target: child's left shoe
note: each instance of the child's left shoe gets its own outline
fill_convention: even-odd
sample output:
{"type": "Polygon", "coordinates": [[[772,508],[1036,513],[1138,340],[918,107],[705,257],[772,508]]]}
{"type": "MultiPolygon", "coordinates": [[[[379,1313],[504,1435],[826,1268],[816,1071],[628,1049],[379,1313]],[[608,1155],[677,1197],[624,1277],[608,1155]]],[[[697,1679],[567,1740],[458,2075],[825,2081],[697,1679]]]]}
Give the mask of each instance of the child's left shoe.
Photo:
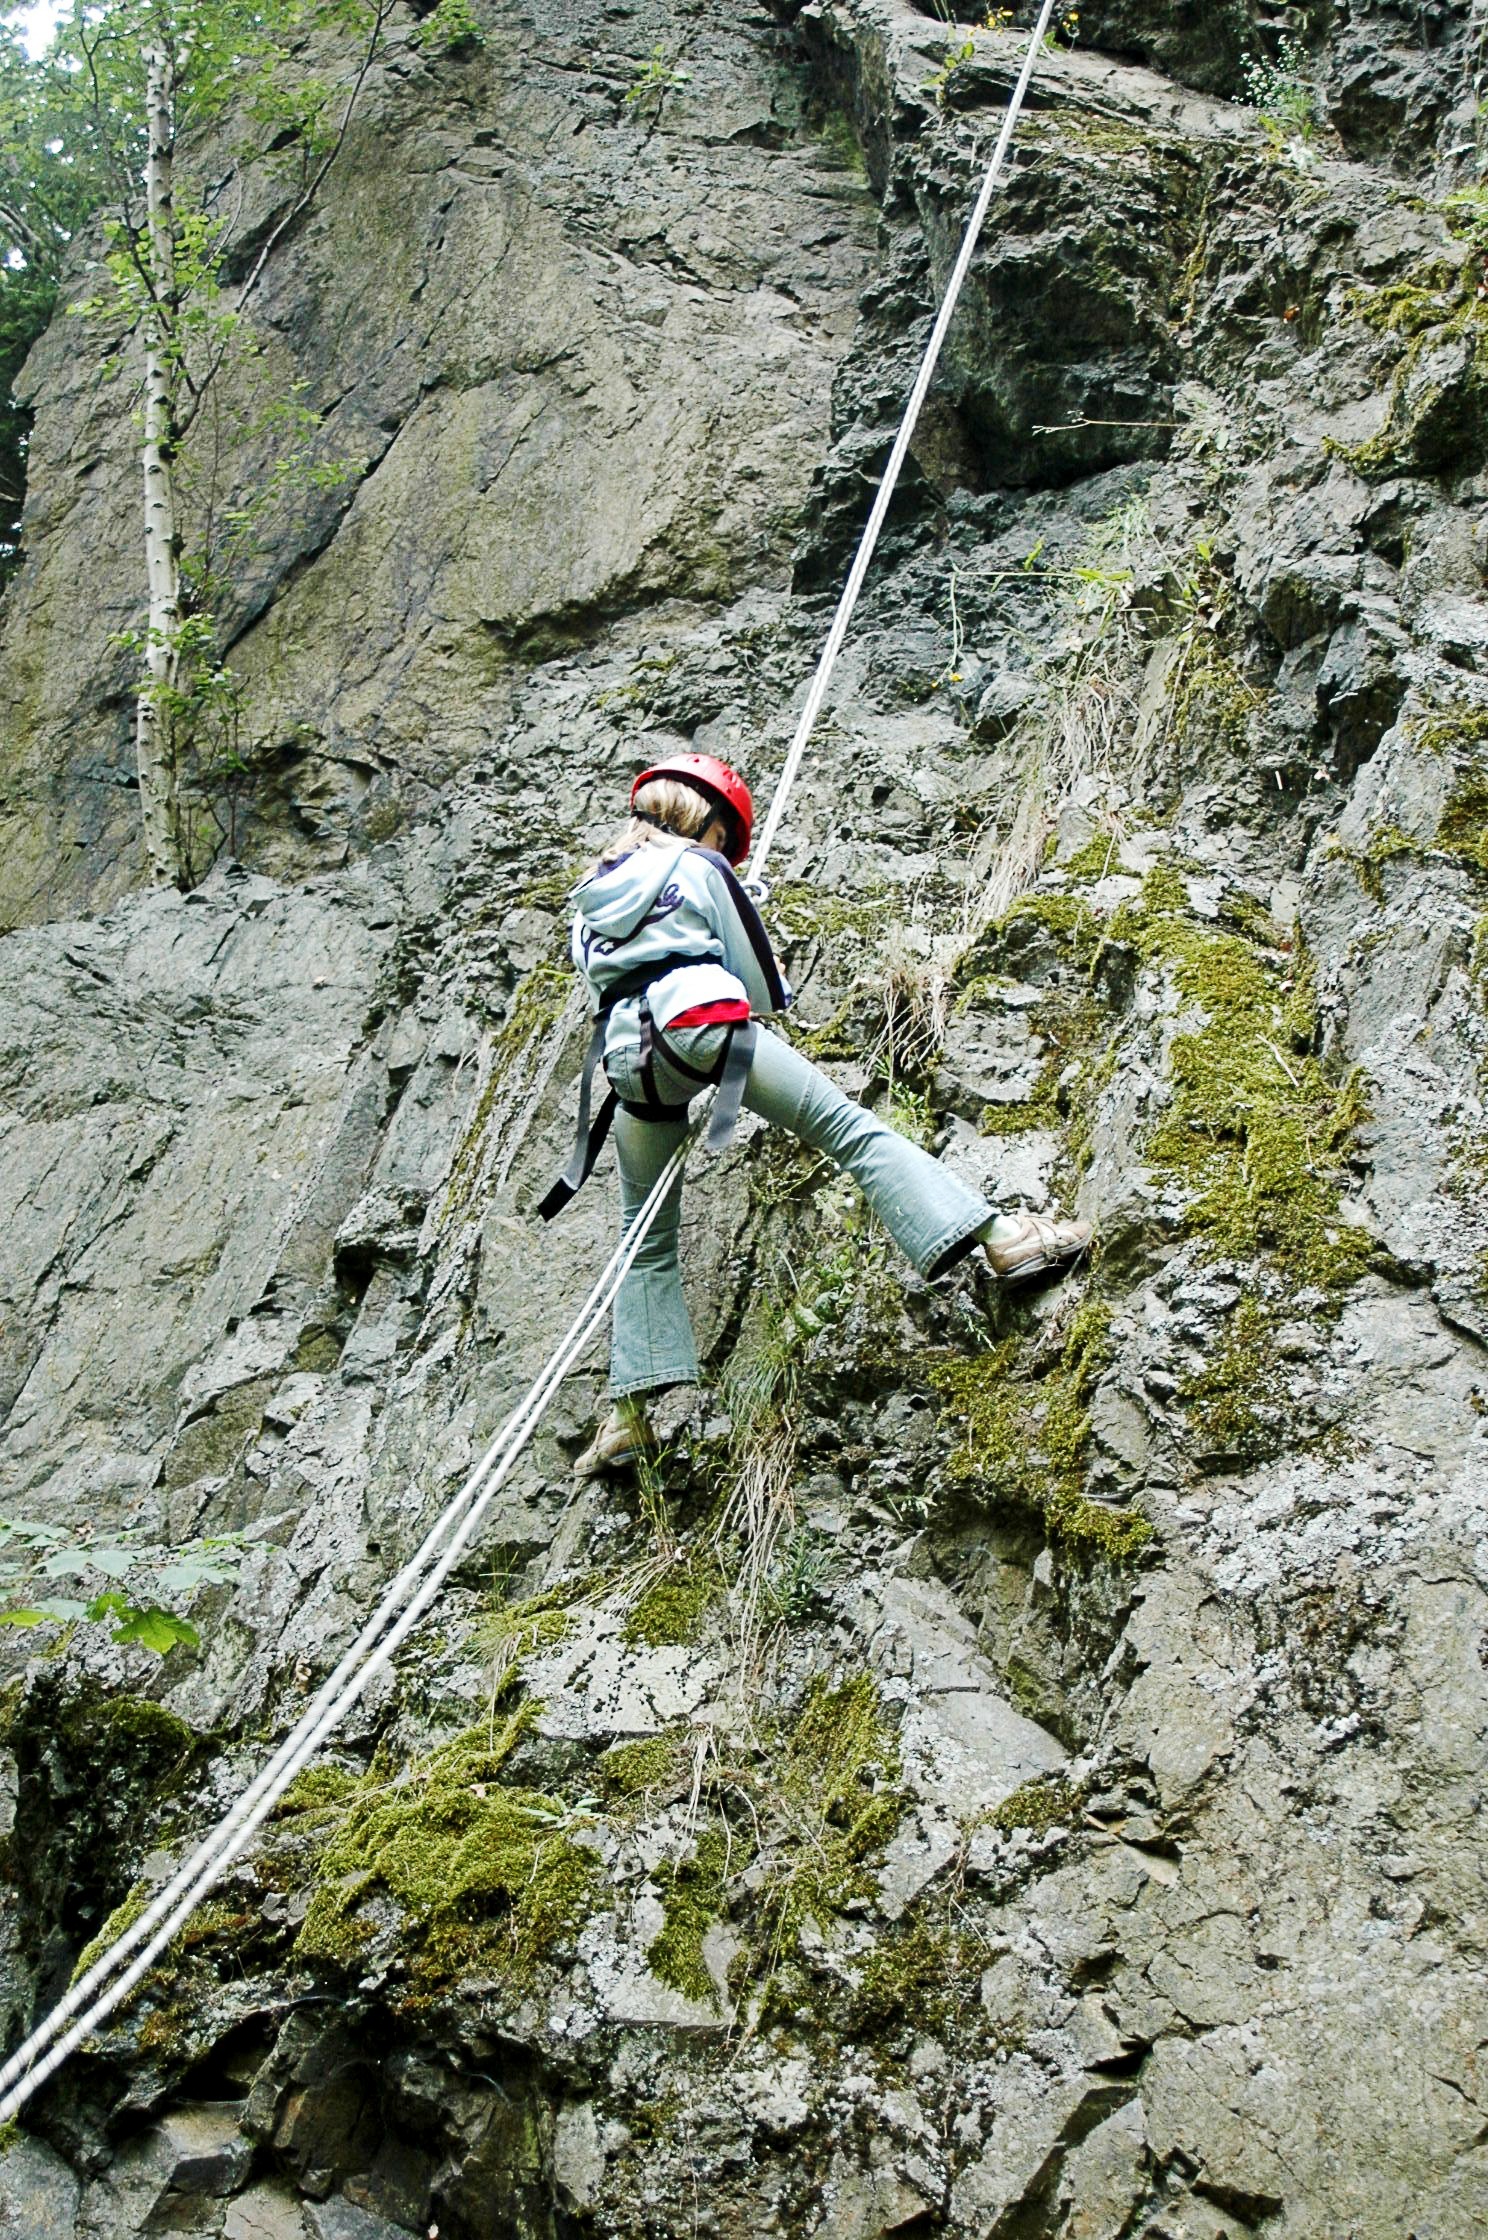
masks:
{"type": "Polygon", "coordinates": [[[624,1467],[657,1451],[660,1443],[651,1426],[644,1403],[623,1399],[617,1402],[589,1445],[574,1462],[573,1473],[576,1478],[587,1479],[624,1467]]]}

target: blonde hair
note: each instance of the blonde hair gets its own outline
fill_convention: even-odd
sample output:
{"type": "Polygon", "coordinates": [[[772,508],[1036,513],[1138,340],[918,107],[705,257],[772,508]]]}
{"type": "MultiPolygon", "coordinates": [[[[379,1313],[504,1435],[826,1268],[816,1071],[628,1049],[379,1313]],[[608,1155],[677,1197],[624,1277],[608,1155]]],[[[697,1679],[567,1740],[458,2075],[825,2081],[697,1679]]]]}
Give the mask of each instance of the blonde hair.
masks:
{"type": "Polygon", "coordinates": [[[726,826],[727,819],[719,806],[698,788],[673,778],[654,778],[639,790],[632,804],[633,815],[605,846],[593,868],[602,869],[637,847],[667,844],[678,838],[696,844],[715,820],[726,826]]]}

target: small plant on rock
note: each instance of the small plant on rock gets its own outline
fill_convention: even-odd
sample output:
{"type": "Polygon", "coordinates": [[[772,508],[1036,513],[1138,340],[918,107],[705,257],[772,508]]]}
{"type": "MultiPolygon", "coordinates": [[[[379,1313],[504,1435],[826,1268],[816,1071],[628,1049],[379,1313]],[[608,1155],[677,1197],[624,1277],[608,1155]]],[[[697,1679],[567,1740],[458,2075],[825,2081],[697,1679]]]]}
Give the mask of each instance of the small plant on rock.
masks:
{"type": "Polygon", "coordinates": [[[1274,59],[1252,54],[1242,66],[1245,100],[1255,109],[1276,153],[1292,143],[1308,145],[1316,139],[1324,118],[1322,97],[1305,50],[1293,38],[1281,38],[1274,59]]]}
{"type": "Polygon", "coordinates": [[[676,67],[675,59],[668,56],[665,47],[658,41],[645,62],[636,66],[637,76],[624,97],[624,106],[630,112],[658,115],[668,93],[678,90],[689,81],[689,74],[676,67]]]}
{"type": "Polygon", "coordinates": [[[412,35],[414,43],[427,52],[437,54],[469,53],[484,43],[470,0],[437,0],[437,5],[420,22],[412,35]]]}
{"type": "Polygon", "coordinates": [[[975,57],[975,39],[968,39],[963,42],[948,42],[941,65],[923,83],[923,90],[932,93],[938,107],[945,107],[956,77],[975,57]]]}
{"type": "Polygon", "coordinates": [[[164,1655],[177,1644],[194,1649],[199,1641],[197,1629],[181,1612],[202,1588],[233,1583],[240,1567],[243,1542],[241,1535],[206,1537],[170,1550],[148,1545],[128,1526],[113,1535],[75,1534],[25,1518],[0,1518],[0,1596],[9,1606],[0,1611],[0,1625],[28,1628],[43,1625],[109,1624],[114,1642],[164,1655]],[[53,1583],[66,1583],[67,1592],[48,1592],[53,1583]]]}

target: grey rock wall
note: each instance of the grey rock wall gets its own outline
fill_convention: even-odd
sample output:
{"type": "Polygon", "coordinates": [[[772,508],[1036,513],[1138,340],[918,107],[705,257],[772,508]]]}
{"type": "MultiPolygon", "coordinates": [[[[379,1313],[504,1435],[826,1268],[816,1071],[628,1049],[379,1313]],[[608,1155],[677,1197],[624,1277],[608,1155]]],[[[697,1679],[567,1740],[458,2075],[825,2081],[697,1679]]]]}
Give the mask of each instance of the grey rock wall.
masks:
{"type": "MultiPolygon", "coordinates": [[[[1466,2240],[1486,2223],[1481,1821],[1488,1700],[1483,943],[1488,789],[1480,232],[1462,116],[1479,27],[1465,9],[1305,16],[1323,98],[1309,133],[1279,138],[1233,97],[1254,14],[1092,8],[1077,45],[1041,58],[1035,104],[777,857],[774,915],[810,1049],[1004,1204],[1086,1212],[1100,1231],[1091,1266],[1039,1295],[998,1297],[975,1269],[923,1286],[821,1169],[755,1131],[690,1185],[684,1248],[708,1383],[668,1401],[656,1478],[576,1488],[568,1470],[602,1400],[602,1363],[575,1372],[451,1589],[251,1858],[0,2156],[0,2231],[283,2240],[711,2233],[1034,2240],[1466,2240]]],[[[433,62],[399,36],[322,217],[275,260],[263,325],[366,471],[322,521],[286,525],[243,590],[238,651],[284,753],[238,844],[190,897],[136,892],[122,676],[105,644],[130,604],[128,431],[59,328],[41,347],[27,567],[6,597],[3,1482],[14,1512],[250,1537],[240,1584],[200,1598],[201,1652],[156,1662],[90,1634],[9,1649],[5,2008],[17,2033],[130,1887],[149,1888],[243,1786],[548,1354],[607,1249],[609,1170],[546,1232],[531,1207],[564,1150],[580,1036],[561,978],[561,892],[643,753],[686,742],[738,755],[769,785],[1019,52],[996,30],[936,89],[954,32],[896,0],[710,15],[648,4],[600,11],[483,9],[480,53],[433,62]],[[655,48],[685,79],[638,113],[623,93],[655,48]]]]}

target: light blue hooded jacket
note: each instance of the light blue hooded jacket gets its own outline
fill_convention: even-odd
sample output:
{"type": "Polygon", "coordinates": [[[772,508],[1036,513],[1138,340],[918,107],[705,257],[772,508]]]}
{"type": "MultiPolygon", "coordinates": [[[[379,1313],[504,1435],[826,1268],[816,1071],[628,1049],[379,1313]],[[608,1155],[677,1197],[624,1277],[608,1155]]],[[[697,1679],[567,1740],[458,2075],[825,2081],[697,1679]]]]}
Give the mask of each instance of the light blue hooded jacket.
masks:
{"type": "MultiPolygon", "coordinates": [[[[645,991],[655,1025],[664,1032],[674,1017],[699,1005],[743,999],[754,1017],[777,1015],[792,1001],[755,906],[723,856],[682,842],[640,846],[587,876],[575,890],[576,911],[571,936],[572,958],[588,989],[592,1015],[615,983],[654,965],[655,975],[645,991]]],[[[604,1069],[622,1096],[630,1096],[640,1045],[640,994],[623,997],[609,1013],[604,1046],[604,1069]]],[[[727,1029],[708,1025],[678,1032],[674,1047],[687,1062],[706,1070],[721,1047],[727,1029]]]]}

